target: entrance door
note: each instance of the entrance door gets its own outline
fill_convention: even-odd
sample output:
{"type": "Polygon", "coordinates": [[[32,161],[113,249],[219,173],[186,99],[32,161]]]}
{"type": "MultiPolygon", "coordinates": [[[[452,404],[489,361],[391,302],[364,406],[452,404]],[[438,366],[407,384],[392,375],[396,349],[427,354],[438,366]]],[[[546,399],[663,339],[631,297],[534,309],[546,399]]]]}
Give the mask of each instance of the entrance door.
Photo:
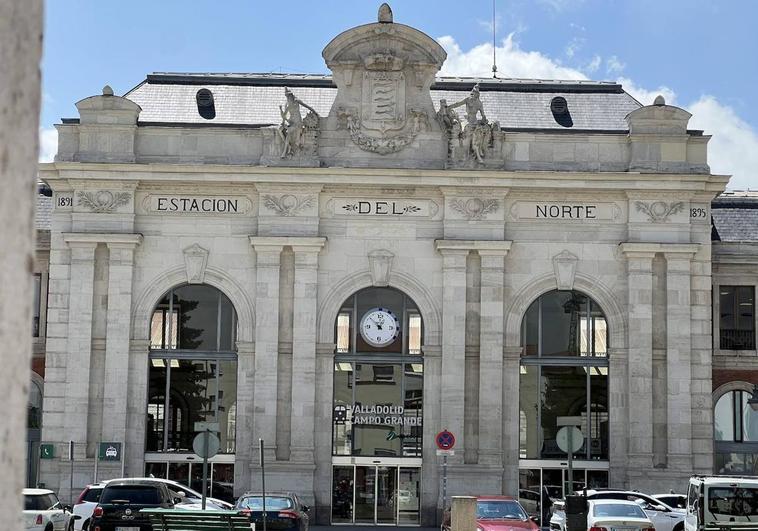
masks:
{"type": "Polygon", "coordinates": [[[415,525],[420,524],[420,469],[416,467],[403,467],[395,465],[362,465],[346,466],[333,466],[332,524],[415,525]]]}

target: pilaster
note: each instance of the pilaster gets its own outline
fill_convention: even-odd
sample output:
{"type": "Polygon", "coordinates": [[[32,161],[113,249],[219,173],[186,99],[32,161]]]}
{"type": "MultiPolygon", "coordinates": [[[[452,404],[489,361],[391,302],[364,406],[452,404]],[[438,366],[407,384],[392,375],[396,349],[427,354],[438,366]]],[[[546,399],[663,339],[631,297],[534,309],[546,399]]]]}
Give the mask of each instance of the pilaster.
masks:
{"type": "Polygon", "coordinates": [[[692,443],[691,364],[691,261],[697,246],[684,245],[679,249],[663,252],[666,260],[667,324],[667,345],[666,354],[667,376],[667,403],[668,451],[667,460],[669,468],[691,471],[692,467],[692,443]]]}
{"type": "Polygon", "coordinates": [[[92,339],[92,316],[94,281],[94,261],[97,242],[78,238],[79,234],[64,233],[64,240],[70,248],[70,277],[67,350],[66,355],[66,366],[64,436],[78,443],[86,443],[89,404],[88,400],[92,339]]]}
{"type": "Polygon", "coordinates": [[[653,417],[652,402],[652,298],[653,281],[652,262],[656,252],[647,244],[623,243],[619,247],[627,258],[628,274],[628,331],[629,337],[628,360],[629,432],[629,466],[639,471],[652,469],[652,421],[653,417]]]}
{"type": "Polygon", "coordinates": [[[132,235],[121,235],[117,238],[104,237],[109,253],[108,293],[104,383],[103,408],[103,420],[102,439],[108,441],[125,442],[127,425],[127,396],[128,390],[130,321],[132,296],[132,284],[134,265],[134,249],[142,242],[142,236],[138,234],[132,235]]]}
{"type": "Polygon", "coordinates": [[[237,353],[237,399],[235,473],[235,496],[240,495],[251,488],[251,474],[250,465],[255,459],[257,447],[257,439],[254,435],[253,429],[255,374],[255,344],[251,342],[238,341],[236,345],[237,353]]]}
{"type": "Polygon", "coordinates": [[[280,259],[284,244],[281,238],[249,237],[256,254],[256,273],[255,330],[255,372],[253,426],[253,439],[264,439],[264,451],[269,462],[275,461],[276,441],[276,409],[277,405],[279,292],[280,259]]]}
{"type": "Polygon", "coordinates": [[[480,316],[479,395],[479,464],[500,465],[502,461],[502,443],[503,395],[492,390],[503,389],[504,289],[504,260],[512,242],[495,242],[501,244],[500,248],[478,249],[481,260],[480,316]]]}
{"type": "Polygon", "coordinates": [[[305,241],[292,246],[295,258],[293,336],[292,406],[291,417],[291,461],[314,463],[314,447],[316,380],[316,335],[318,280],[318,255],[325,243],[326,238],[302,238],[299,240],[312,240],[310,244],[305,241]]]}
{"type": "MultiPolygon", "coordinates": [[[[146,412],[147,392],[149,384],[149,371],[148,373],[150,339],[133,339],[129,342],[128,365],[128,386],[126,404],[127,417],[126,422],[126,446],[124,450],[126,461],[125,473],[129,476],[141,476],[144,472],[144,458],[147,423],[146,412]]],[[[144,331],[140,336],[144,337],[144,331]]]]}
{"type": "Polygon", "coordinates": [[[503,408],[502,423],[499,427],[502,433],[503,471],[503,480],[502,484],[503,492],[518,492],[519,484],[519,460],[520,432],[517,428],[520,424],[520,412],[519,395],[520,359],[522,352],[522,346],[507,345],[502,351],[503,360],[502,369],[502,384],[501,393],[503,408]]]}
{"type": "Polygon", "coordinates": [[[451,240],[436,240],[436,248],[443,256],[442,344],[442,372],[440,385],[445,391],[441,397],[441,412],[440,427],[454,433],[457,439],[456,454],[450,462],[462,463],[465,449],[464,422],[465,379],[461,376],[465,374],[466,261],[469,250],[468,242],[451,240]]]}

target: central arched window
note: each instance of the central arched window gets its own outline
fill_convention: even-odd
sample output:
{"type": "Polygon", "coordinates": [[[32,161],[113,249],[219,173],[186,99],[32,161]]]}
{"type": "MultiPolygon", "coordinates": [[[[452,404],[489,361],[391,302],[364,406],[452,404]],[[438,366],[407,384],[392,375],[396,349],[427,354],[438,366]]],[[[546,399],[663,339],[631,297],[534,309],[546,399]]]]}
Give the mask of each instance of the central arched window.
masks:
{"type": "Polygon", "coordinates": [[[582,417],[583,446],[574,454],[574,459],[597,460],[608,460],[608,392],[607,325],[603,311],[595,301],[578,291],[556,291],[543,294],[529,306],[522,323],[522,354],[520,372],[520,455],[522,459],[566,459],[566,453],[559,448],[556,439],[559,417],[582,417]]]}
{"type": "Polygon", "coordinates": [[[236,314],[231,302],[222,292],[208,285],[187,285],[170,290],[160,301],[153,312],[150,331],[150,355],[148,403],[147,407],[146,452],[192,452],[192,441],[198,431],[199,423],[218,425],[217,433],[221,442],[221,453],[235,453],[236,400],[237,394],[236,314]]]}
{"type": "Polygon", "coordinates": [[[714,472],[721,474],[754,474],[758,472],[758,411],[748,401],[752,395],[748,385],[744,383],[744,389],[729,390],[718,398],[714,410],[714,472]]]}

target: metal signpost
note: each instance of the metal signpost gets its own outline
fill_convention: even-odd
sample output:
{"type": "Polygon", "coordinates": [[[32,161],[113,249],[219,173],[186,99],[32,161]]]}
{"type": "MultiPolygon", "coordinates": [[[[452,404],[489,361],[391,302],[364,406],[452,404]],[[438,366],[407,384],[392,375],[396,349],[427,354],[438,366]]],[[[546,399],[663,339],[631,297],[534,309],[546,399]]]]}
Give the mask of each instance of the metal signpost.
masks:
{"type": "Polygon", "coordinates": [[[261,471],[262,499],[262,505],[263,531],[266,531],[267,527],[266,502],[265,477],[264,449],[264,440],[261,438],[259,438],[259,456],[261,471]]]}
{"type": "MultiPolygon", "coordinates": [[[[208,474],[208,459],[214,456],[219,452],[220,444],[218,437],[209,429],[211,426],[200,426],[206,429],[194,437],[193,444],[193,449],[196,454],[203,459],[202,498],[202,510],[206,509],[207,486],[208,474]]],[[[202,423],[196,423],[196,430],[198,425],[202,423]]]]}
{"type": "Polygon", "coordinates": [[[442,455],[443,459],[442,490],[442,509],[444,514],[446,505],[447,491],[447,473],[448,455],[454,455],[455,437],[452,433],[445,429],[436,435],[435,440],[437,447],[437,455],[442,455]]]}
{"type": "Polygon", "coordinates": [[[70,472],[70,495],[71,505],[73,508],[74,502],[74,497],[73,487],[74,465],[74,441],[70,440],[69,443],[69,450],[70,472]]]}
{"type": "Polygon", "coordinates": [[[584,441],[584,437],[581,431],[578,427],[582,424],[582,417],[557,417],[557,426],[561,426],[556,435],[556,443],[561,450],[567,453],[568,457],[568,481],[564,483],[564,496],[570,495],[573,491],[573,454],[580,449],[584,441]]]}

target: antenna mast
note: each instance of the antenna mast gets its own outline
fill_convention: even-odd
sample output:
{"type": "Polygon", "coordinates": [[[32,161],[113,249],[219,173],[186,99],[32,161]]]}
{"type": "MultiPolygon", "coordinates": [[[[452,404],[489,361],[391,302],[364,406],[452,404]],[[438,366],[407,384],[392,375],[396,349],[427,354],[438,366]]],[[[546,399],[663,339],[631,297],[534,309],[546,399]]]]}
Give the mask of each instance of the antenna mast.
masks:
{"type": "Polygon", "coordinates": [[[493,78],[497,78],[496,53],[496,21],[495,0],[493,0],[492,5],[492,20],[493,42],[493,63],[492,68],[493,78]]]}

